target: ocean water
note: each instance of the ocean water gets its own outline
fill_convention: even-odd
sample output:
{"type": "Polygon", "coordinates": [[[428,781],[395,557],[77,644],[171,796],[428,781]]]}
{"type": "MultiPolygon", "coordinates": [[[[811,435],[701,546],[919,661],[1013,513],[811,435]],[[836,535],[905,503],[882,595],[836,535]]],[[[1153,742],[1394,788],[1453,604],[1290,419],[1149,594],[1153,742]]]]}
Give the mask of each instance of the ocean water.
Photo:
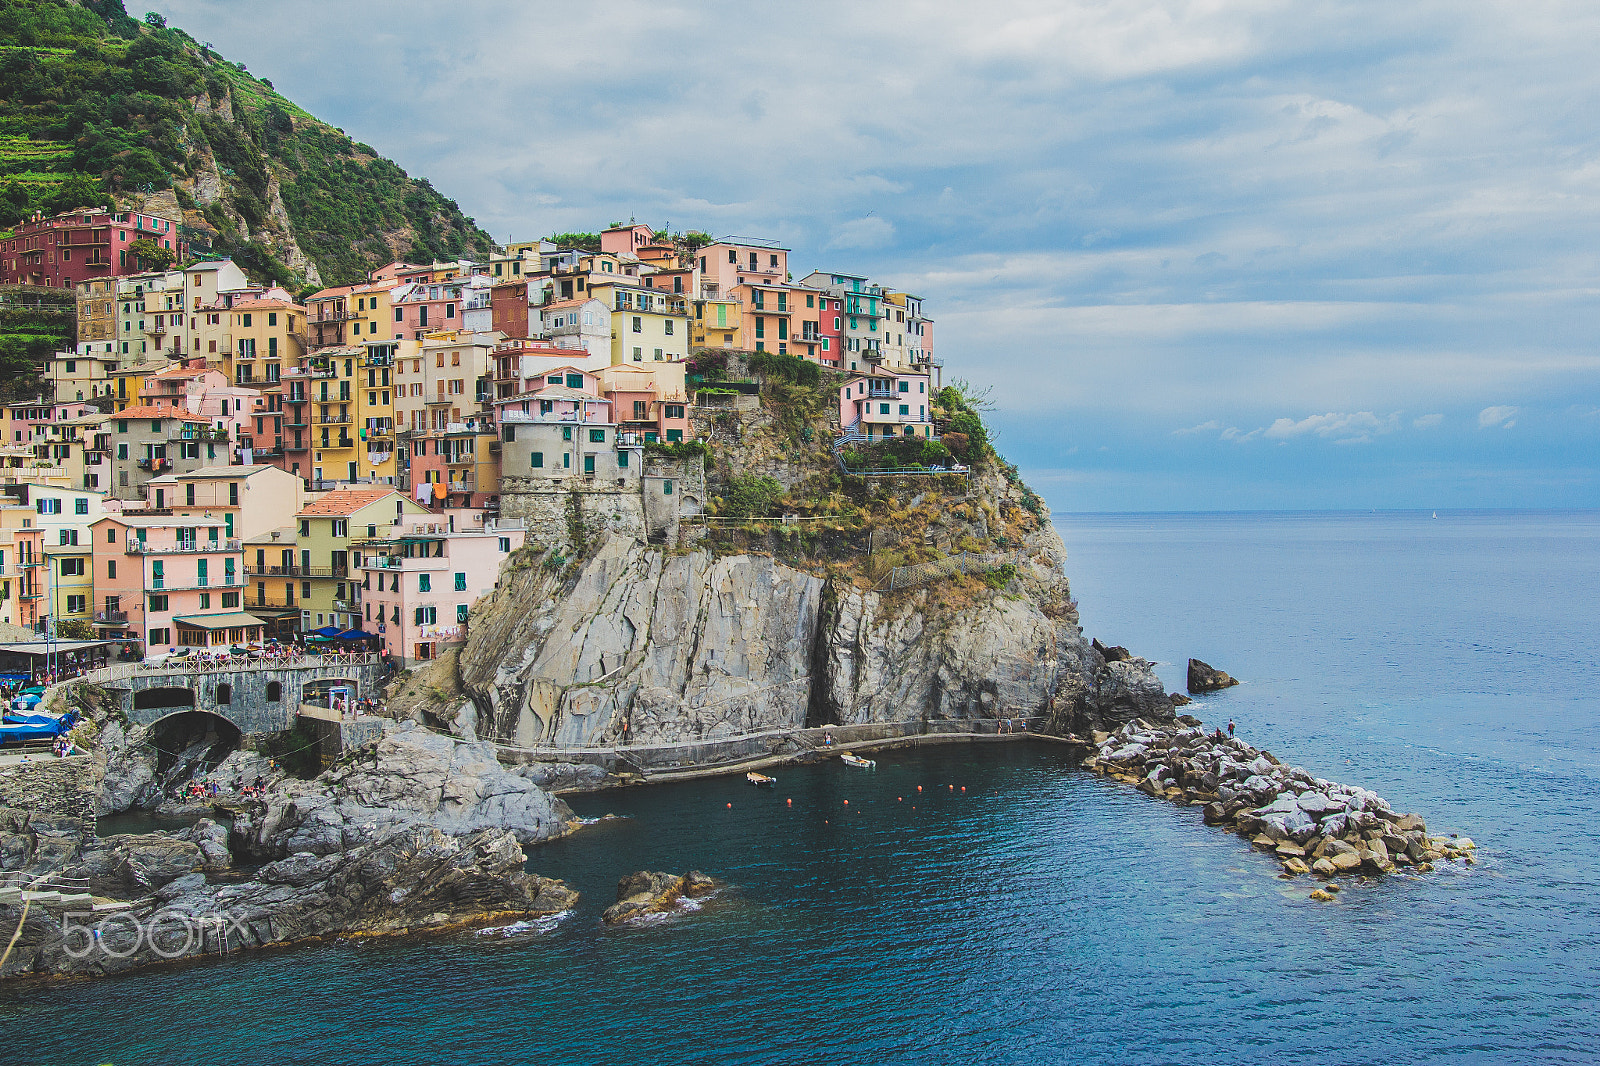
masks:
{"type": "Polygon", "coordinates": [[[836,765],[780,769],[771,792],[732,778],[573,798],[583,816],[620,815],[532,853],[532,867],[579,887],[584,902],[561,919],[434,940],[353,942],[253,954],[59,989],[0,990],[0,1063],[612,1063],[647,1056],[724,1063],[1198,1063],[1593,1062],[1600,1058],[1600,858],[1600,666],[1600,514],[1057,516],[1087,631],[1153,659],[1173,689],[1192,654],[1244,680],[1190,709],[1321,775],[1374,787],[1391,801],[1480,843],[1479,866],[1348,884],[1335,904],[1309,903],[1310,882],[1279,880],[1277,862],[1182,810],[1074,769],[1064,749],[1042,743],[937,747],[885,754],[870,773],[836,765]],[[696,908],[623,929],[598,924],[619,875],[640,869],[704,870],[727,885],[696,908]]]}

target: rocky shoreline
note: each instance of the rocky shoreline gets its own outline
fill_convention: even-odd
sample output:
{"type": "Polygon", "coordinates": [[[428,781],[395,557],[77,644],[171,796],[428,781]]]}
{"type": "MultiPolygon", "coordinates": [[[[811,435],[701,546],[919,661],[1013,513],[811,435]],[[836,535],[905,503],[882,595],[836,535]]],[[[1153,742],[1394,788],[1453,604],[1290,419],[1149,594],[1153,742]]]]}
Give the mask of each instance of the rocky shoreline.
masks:
{"type": "MultiPolygon", "coordinates": [[[[1278,858],[1286,878],[1310,874],[1327,882],[1342,874],[1389,874],[1404,866],[1425,873],[1441,862],[1475,863],[1475,843],[1468,838],[1431,836],[1419,814],[1396,812],[1386,800],[1371,791],[1318,778],[1218,730],[1208,733],[1193,719],[1154,724],[1139,718],[1111,732],[1093,732],[1094,752],[1084,759],[1085,767],[1180,805],[1202,806],[1205,824],[1228,827],[1278,858]]],[[[1311,895],[1320,901],[1334,898],[1329,892],[1318,890],[1311,895]]]]}
{"type": "Polygon", "coordinates": [[[231,831],[208,819],[183,832],[86,837],[78,823],[11,812],[0,821],[0,853],[23,887],[0,894],[0,928],[20,928],[0,978],[102,977],[154,964],[325,937],[405,934],[554,915],[575,906],[578,895],[563,883],[526,872],[523,845],[564,836],[578,824],[570,808],[526,778],[499,765],[491,745],[461,741],[403,722],[311,781],[284,780],[237,819],[231,831]]]}

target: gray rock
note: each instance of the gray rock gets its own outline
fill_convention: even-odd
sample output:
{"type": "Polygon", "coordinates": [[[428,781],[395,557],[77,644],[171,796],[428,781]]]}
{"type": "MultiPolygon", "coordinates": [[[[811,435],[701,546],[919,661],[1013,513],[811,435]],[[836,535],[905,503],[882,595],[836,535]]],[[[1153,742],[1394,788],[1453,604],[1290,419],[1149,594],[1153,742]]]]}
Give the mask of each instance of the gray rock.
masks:
{"type": "Polygon", "coordinates": [[[1212,667],[1200,660],[1192,658],[1188,660],[1187,677],[1187,687],[1190,693],[1198,694],[1211,692],[1239,684],[1239,682],[1223,672],[1212,667]]]}

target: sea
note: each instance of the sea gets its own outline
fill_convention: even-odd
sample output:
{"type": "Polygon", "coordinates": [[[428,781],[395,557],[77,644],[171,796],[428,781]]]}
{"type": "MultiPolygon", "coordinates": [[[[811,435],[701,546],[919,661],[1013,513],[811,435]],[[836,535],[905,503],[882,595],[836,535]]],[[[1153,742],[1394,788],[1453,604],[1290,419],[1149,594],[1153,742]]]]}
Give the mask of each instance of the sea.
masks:
{"type": "Polygon", "coordinates": [[[1086,632],[1152,660],[1171,689],[1181,689],[1190,655],[1239,677],[1240,686],[1199,699],[1188,710],[1317,775],[1374,788],[1395,806],[1477,842],[1479,863],[1372,880],[1346,879],[1335,903],[1309,901],[1309,879],[1283,880],[1276,860],[1181,809],[1075,768],[1067,750],[1041,742],[930,747],[883,753],[873,771],[826,765],[777,769],[777,788],[760,791],[733,777],[571,798],[590,825],[572,837],[531,850],[530,867],[578,887],[583,902],[560,918],[432,939],[356,941],[244,954],[90,983],[0,991],[0,1063],[438,1064],[675,1062],[844,1064],[1591,1063],[1600,1059],[1600,513],[1442,512],[1056,515],[1086,632]],[[707,872],[724,886],[696,904],[627,928],[600,924],[620,876],[640,869],[707,872]]]}

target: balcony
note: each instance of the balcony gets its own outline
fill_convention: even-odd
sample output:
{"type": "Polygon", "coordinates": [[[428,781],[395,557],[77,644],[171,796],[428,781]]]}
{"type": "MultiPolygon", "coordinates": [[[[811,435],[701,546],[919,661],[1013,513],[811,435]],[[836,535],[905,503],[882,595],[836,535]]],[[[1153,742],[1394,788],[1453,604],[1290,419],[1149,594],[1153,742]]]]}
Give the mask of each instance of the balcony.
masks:
{"type": "Polygon", "coordinates": [[[244,574],[248,577],[330,578],[348,576],[348,568],[318,567],[311,567],[296,565],[259,566],[248,564],[244,566],[244,574]]]}
{"type": "Polygon", "coordinates": [[[461,493],[469,493],[475,491],[472,481],[460,482],[456,482],[452,481],[447,484],[447,491],[452,494],[461,493]]]}
{"type": "Polygon", "coordinates": [[[140,458],[136,464],[139,469],[157,472],[165,471],[170,469],[172,464],[170,459],[162,458],[140,458]]]}
{"type": "Polygon", "coordinates": [[[346,322],[355,319],[357,315],[347,309],[319,307],[315,315],[308,315],[307,321],[311,324],[334,323],[346,322]]]}
{"type": "Polygon", "coordinates": [[[352,612],[358,609],[354,601],[336,598],[331,601],[333,610],[339,612],[352,612]]]}
{"type": "Polygon", "coordinates": [[[189,540],[160,544],[151,544],[136,539],[125,542],[125,555],[159,554],[216,553],[222,552],[239,551],[241,542],[236,539],[212,541],[189,540]]]}
{"type": "Polygon", "coordinates": [[[223,442],[229,441],[227,429],[212,429],[186,428],[169,436],[169,440],[223,442]]]}
{"type": "Polygon", "coordinates": [[[322,425],[349,425],[352,421],[351,417],[347,414],[336,414],[334,415],[322,415],[317,418],[317,424],[322,425]]]}
{"type": "Polygon", "coordinates": [[[128,620],[128,612],[119,610],[102,610],[95,613],[94,620],[95,624],[118,625],[126,624],[128,620]]]}

